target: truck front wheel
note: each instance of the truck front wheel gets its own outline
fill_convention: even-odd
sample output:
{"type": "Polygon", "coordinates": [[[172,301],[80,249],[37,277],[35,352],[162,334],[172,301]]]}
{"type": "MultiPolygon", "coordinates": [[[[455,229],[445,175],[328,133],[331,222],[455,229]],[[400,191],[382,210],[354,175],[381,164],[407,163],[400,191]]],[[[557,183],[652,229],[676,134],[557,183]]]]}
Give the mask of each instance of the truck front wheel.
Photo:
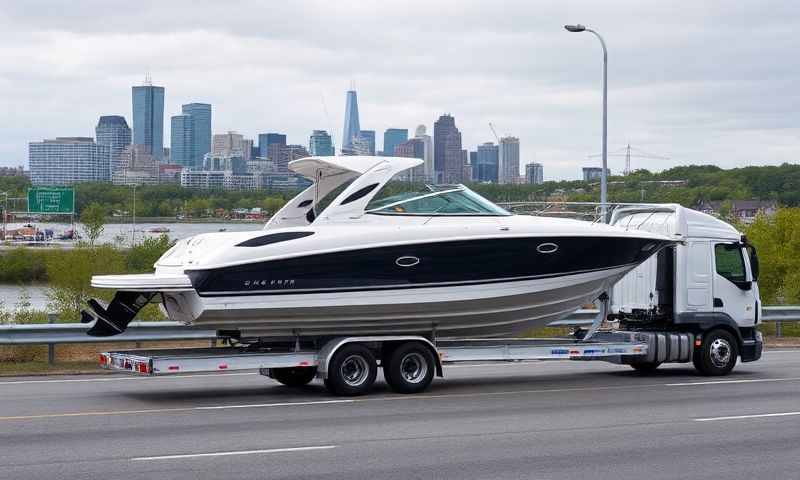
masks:
{"type": "Polygon", "coordinates": [[[298,387],[305,386],[313,380],[316,374],[317,368],[315,367],[289,367],[287,368],[275,368],[270,370],[270,376],[275,380],[284,385],[291,387],[298,387]]]}
{"type": "Polygon", "coordinates": [[[738,349],[738,344],[735,337],[728,331],[720,329],[716,329],[704,334],[701,346],[694,351],[693,362],[695,367],[702,375],[711,376],[723,376],[728,374],[734,367],[739,356],[738,349]]]}

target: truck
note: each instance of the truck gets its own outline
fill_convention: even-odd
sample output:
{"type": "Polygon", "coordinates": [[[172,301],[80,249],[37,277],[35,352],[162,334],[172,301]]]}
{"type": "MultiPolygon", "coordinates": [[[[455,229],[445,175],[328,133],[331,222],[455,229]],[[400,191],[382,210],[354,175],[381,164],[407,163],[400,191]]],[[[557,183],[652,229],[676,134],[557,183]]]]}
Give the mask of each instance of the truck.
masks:
{"type": "MultiPolygon", "coordinates": [[[[602,205],[600,218],[618,227],[658,233],[676,240],[675,245],[665,248],[627,274],[598,299],[599,308],[588,326],[580,325],[564,338],[459,339],[437,337],[435,329],[428,335],[380,335],[321,338],[298,337],[292,341],[260,341],[244,344],[223,332],[217,332],[224,347],[111,351],[99,354],[102,368],[152,376],[202,372],[228,372],[254,369],[287,387],[300,387],[319,377],[332,394],[347,396],[368,394],[380,368],[389,387],[399,393],[419,393],[429,388],[435,376],[443,377],[443,366],[460,362],[513,362],[543,360],[604,361],[629,366],[646,375],[665,363],[692,363],[700,375],[721,376],[731,372],[739,360],[752,363],[761,357],[764,339],[758,329],[762,312],[757,283],[759,269],[757,251],[740,231],[718,218],[675,204],[602,205]]],[[[570,206],[564,203],[551,212],[564,213],[570,206]]]]}

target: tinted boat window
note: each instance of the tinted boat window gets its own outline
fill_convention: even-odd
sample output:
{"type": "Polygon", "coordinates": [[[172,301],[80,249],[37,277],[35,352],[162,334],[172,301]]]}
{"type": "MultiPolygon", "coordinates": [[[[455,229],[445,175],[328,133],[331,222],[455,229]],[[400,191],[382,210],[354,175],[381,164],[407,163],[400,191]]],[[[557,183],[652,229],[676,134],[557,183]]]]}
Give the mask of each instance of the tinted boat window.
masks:
{"type": "Polygon", "coordinates": [[[479,215],[506,216],[511,214],[461,185],[456,186],[448,186],[446,190],[429,192],[423,194],[417,193],[413,196],[405,197],[400,195],[388,197],[381,202],[382,205],[367,213],[390,215],[479,215]]]}

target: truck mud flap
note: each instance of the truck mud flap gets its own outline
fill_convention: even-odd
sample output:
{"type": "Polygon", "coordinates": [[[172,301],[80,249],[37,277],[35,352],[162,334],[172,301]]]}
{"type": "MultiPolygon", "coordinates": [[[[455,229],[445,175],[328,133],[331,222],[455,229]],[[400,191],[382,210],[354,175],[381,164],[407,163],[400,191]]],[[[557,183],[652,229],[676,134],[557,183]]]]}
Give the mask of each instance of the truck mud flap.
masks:
{"type": "Polygon", "coordinates": [[[93,298],[88,301],[89,309],[81,311],[81,323],[87,323],[96,322],[87,332],[88,336],[101,337],[109,337],[123,333],[129,324],[143,307],[156,295],[152,292],[137,292],[117,291],[110,304],[106,305],[99,300],[93,298]]]}

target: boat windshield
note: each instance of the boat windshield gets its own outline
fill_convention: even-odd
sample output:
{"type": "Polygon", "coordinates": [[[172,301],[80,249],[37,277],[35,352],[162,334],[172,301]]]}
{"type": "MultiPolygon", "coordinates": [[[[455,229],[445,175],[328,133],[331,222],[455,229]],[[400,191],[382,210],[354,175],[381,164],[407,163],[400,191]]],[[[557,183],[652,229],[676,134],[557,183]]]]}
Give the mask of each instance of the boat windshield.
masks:
{"type": "Polygon", "coordinates": [[[424,189],[403,192],[370,201],[366,208],[366,212],[372,214],[390,215],[453,216],[467,215],[484,216],[507,216],[511,214],[462,185],[426,185],[424,189]]]}

